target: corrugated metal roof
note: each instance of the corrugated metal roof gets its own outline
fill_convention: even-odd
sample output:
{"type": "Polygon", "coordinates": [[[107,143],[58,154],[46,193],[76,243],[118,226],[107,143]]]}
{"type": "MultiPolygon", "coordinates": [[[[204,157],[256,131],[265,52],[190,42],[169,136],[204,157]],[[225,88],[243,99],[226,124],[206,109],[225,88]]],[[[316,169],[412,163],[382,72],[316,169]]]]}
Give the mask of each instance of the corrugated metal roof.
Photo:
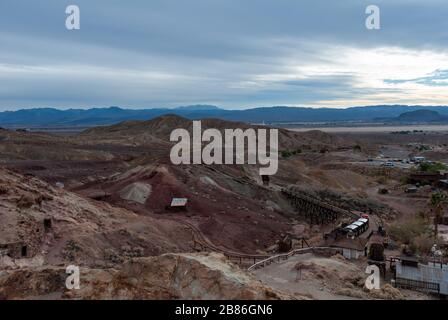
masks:
{"type": "Polygon", "coordinates": [[[339,247],[343,248],[356,250],[360,251],[364,251],[364,249],[368,241],[368,239],[360,238],[351,239],[343,238],[344,239],[339,239],[335,241],[331,244],[328,246],[333,247],[339,247]]]}

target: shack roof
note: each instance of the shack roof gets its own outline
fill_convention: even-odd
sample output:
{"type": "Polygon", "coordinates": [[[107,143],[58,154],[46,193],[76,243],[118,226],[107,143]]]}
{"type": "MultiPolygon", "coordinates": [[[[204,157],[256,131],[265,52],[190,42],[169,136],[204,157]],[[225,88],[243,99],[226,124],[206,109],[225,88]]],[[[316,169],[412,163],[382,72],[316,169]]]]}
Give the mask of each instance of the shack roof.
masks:
{"type": "Polygon", "coordinates": [[[360,251],[364,251],[365,248],[368,240],[363,238],[359,238],[351,239],[347,238],[343,238],[338,240],[337,240],[330,244],[330,247],[338,247],[342,248],[355,250],[360,251]]]}
{"type": "Polygon", "coordinates": [[[370,238],[369,242],[372,244],[383,244],[385,239],[384,238],[382,235],[378,234],[373,234],[370,238]]]}
{"type": "Polygon", "coordinates": [[[171,207],[183,207],[187,205],[188,199],[186,198],[173,198],[171,203],[171,207]]]}
{"type": "Polygon", "coordinates": [[[358,220],[358,221],[353,222],[352,225],[358,226],[358,227],[362,226],[366,224],[366,222],[363,222],[358,220]]]}

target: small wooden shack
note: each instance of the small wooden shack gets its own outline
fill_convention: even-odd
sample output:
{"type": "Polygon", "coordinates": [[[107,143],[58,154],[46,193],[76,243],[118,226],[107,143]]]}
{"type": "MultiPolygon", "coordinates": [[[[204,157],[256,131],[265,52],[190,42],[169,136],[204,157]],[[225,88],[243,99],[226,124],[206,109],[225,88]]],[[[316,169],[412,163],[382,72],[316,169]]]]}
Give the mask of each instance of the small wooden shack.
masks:
{"type": "Polygon", "coordinates": [[[359,238],[350,239],[348,238],[344,238],[336,240],[328,246],[333,247],[342,248],[342,255],[347,259],[358,259],[362,256],[365,256],[366,252],[366,245],[368,241],[367,239],[359,238]]]}
{"type": "Polygon", "coordinates": [[[171,204],[168,207],[167,205],[167,210],[172,211],[176,211],[174,212],[181,211],[186,211],[187,209],[188,198],[172,198],[171,204]]]}

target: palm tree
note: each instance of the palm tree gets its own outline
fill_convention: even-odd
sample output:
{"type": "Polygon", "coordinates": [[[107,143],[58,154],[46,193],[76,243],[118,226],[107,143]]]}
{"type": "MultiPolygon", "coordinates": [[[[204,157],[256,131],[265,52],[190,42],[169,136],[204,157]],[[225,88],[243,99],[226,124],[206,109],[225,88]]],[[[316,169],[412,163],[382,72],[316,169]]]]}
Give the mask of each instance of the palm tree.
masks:
{"type": "Polygon", "coordinates": [[[438,235],[438,222],[440,221],[443,211],[445,207],[448,203],[448,198],[446,194],[439,191],[432,193],[430,200],[430,205],[434,214],[434,222],[435,238],[437,241],[438,235]]]}

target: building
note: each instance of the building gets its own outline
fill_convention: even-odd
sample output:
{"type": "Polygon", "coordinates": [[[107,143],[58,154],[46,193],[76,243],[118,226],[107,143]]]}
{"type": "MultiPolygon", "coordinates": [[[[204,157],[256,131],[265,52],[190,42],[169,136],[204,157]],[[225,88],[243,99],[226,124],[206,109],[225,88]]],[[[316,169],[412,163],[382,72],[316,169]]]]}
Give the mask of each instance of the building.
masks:
{"type": "Polygon", "coordinates": [[[436,185],[440,188],[446,190],[448,190],[448,180],[446,179],[441,179],[443,180],[439,180],[438,184],[436,185]]]}
{"type": "Polygon", "coordinates": [[[347,237],[357,237],[369,229],[369,219],[364,218],[360,218],[360,219],[345,227],[343,229],[347,235],[347,237]]]}
{"type": "Polygon", "coordinates": [[[411,161],[412,161],[416,163],[421,163],[427,160],[426,159],[426,158],[422,156],[416,156],[412,158],[411,157],[411,161]]]}
{"type": "Polygon", "coordinates": [[[385,238],[380,230],[379,232],[375,233],[370,237],[368,245],[368,265],[375,265],[379,268],[382,275],[385,276],[386,272],[386,258],[384,253],[385,247],[385,238]]]}
{"type": "Polygon", "coordinates": [[[408,289],[421,291],[443,295],[448,295],[448,265],[434,262],[421,263],[416,257],[400,257],[396,263],[395,268],[395,286],[408,289]]]}
{"type": "Polygon", "coordinates": [[[416,193],[418,190],[419,189],[415,186],[410,186],[406,188],[405,191],[407,193],[416,193]]]}
{"type": "Polygon", "coordinates": [[[369,239],[357,238],[352,239],[346,238],[341,238],[328,245],[330,246],[328,247],[339,248],[342,250],[342,255],[347,259],[358,259],[361,257],[366,255],[366,246],[369,239]]]}
{"type": "Polygon", "coordinates": [[[369,242],[369,246],[368,259],[374,262],[384,262],[385,260],[384,250],[385,248],[385,239],[381,234],[377,233],[375,233],[370,237],[369,242]]]}
{"type": "Polygon", "coordinates": [[[187,210],[187,206],[188,200],[187,198],[172,198],[171,204],[165,208],[171,211],[185,211],[187,210]]]}
{"type": "Polygon", "coordinates": [[[438,184],[440,180],[444,180],[448,177],[446,172],[429,173],[423,172],[419,172],[421,173],[417,173],[411,174],[409,179],[411,183],[430,184],[438,184]]]}
{"type": "Polygon", "coordinates": [[[261,178],[262,178],[262,182],[264,186],[269,186],[270,181],[270,177],[267,175],[262,175],[261,178]]]}
{"type": "Polygon", "coordinates": [[[439,224],[444,225],[448,225],[448,212],[444,212],[437,222],[439,224]]]}
{"type": "Polygon", "coordinates": [[[8,256],[14,259],[19,259],[28,257],[29,252],[28,247],[26,244],[20,242],[16,242],[14,243],[8,243],[0,244],[0,257],[3,256],[8,256]]]}

